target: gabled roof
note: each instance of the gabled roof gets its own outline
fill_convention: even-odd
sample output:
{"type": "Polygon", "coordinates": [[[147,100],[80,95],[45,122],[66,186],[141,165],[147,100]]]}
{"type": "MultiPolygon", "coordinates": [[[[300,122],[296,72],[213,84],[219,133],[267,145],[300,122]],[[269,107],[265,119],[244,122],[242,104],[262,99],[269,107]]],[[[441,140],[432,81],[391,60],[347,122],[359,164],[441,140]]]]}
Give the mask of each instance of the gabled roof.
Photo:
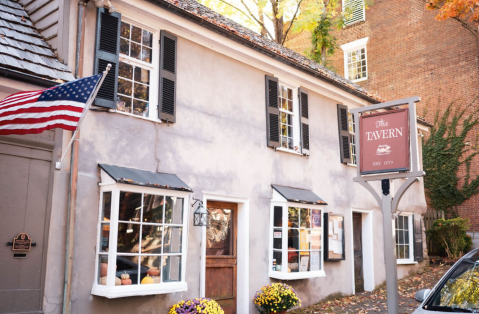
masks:
{"type": "Polygon", "coordinates": [[[1,67],[28,74],[45,79],[59,81],[69,81],[75,79],[69,68],[58,60],[54,52],[34,26],[25,10],[20,4],[13,0],[0,0],[0,67],[1,67]]]}
{"type": "Polygon", "coordinates": [[[193,0],[149,0],[169,11],[173,12],[197,23],[204,27],[210,29],[280,61],[298,69],[311,75],[317,77],[372,103],[377,103],[382,101],[379,96],[348,80],[343,77],[294,51],[283,46],[231,20],[193,0]]]}

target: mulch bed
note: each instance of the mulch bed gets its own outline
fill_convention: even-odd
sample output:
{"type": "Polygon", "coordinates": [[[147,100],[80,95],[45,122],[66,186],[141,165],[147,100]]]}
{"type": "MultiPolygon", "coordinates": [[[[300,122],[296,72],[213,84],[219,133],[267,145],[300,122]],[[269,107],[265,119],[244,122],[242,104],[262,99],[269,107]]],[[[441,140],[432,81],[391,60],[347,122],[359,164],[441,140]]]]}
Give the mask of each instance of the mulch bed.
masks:
{"type": "MultiPolygon", "coordinates": [[[[296,314],[306,314],[319,313],[324,314],[328,313],[337,314],[347,314],[387,313],[386,296],[386,291],[385,286],[381,286],[376,290],[372,292],[362,292],[352,296],[342,297],[332,300],[326,300],[313,305],[295,310],[290,313],[296,314]]],[[[431,260],[430,267],[421,274],[416,274],[402,279],[398,282],[400,314],[408,314],[413,312],[420,305],[414,298],[415,293],[422,289],[428,288],[432,289],[438,281],[450,267],[451,263],[441,260],[431,260]]]]}

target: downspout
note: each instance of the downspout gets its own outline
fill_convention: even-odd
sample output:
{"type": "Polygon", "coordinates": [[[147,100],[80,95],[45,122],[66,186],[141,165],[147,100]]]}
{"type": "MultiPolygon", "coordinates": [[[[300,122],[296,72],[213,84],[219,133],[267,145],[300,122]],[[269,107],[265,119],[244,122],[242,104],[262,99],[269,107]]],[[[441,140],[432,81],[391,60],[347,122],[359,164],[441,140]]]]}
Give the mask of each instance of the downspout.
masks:
{"type": "MultiPolygon", "coordinates": [[[[66,229],[66,246],[65,263],[64,282],[63,305],[62,314],[71,314],[71,298],[72,276],[73,267],[74,245],[75,222],[76,206],[77,190],[78,168],[79,138],[81,132],[78,131],[71,149],[70,170],[70,178],[68,194],[67,226],[66,229]]],[[[75,73],[75,78],[77,79],[83,76],[83,53],[84,31],[86,15],[86,6],[89,0],[80,0],[78,3],[78,18],[76,44],[75,73]]]]}

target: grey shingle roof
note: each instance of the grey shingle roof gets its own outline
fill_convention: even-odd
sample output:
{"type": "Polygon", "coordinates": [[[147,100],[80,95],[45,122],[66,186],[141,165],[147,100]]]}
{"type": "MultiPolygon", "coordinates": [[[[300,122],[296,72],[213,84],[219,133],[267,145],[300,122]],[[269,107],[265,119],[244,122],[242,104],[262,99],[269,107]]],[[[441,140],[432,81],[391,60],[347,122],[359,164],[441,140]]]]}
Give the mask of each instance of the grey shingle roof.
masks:
{"type": "Polygon", "coordinates": [[[71,81],[74,77],[69,68],[58,60],[54,52],[34,26],[25,10],[20,4],[13,0],[0,0],[0,66],[46,79],[52,80],[71,81]]]}
{"type": "Polygon", "coordinates": [[[299,69],[312,74],[328,81],[343,89],[353,93],[373,103],[381,102],[383,100],[379,96],[348,80],[343,77],[294,51],[283,46],[231,20],[193,0],[149,0],[163,7],[168,10],[184,16],[206,27],[222,33],[232,39],[236,40],[240,39],[242,43],[269,55],[274,58],[291,65],[299,69]],[[209,26],[214,25],[214,27],[209,26]]]}

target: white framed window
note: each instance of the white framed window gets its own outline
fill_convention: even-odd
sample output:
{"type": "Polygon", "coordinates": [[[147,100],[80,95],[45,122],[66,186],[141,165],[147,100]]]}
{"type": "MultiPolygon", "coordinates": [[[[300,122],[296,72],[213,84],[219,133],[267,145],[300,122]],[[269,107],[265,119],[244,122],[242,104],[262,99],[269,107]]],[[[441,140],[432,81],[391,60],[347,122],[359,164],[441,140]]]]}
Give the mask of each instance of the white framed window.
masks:
{"type": "Polygon", "coordinates": [[[157,119],[157,100],[158,52],[158,45],[153,44],[158,41],[158,33],[122,17],[120,32],[120,55],[118,79],[118,94],[117,111],[123,113],[151,119],[157,119]]]}
{"type": "Polygon", "coordinates": [[[287,280],[320,277],[325,276],[323,265],[323,252],[322,241],[323,233],[322,224],[323,218],[321,206],[315,205],[276,201],[273,200],[271,204],[270,227],[270,252],[269,277],[279,279],[287,280]]]}
{"type": "Polygon", "coordinates": [[[282,82],[279,82],[279,94],[280,128],[281,132],[280,137],[280,146],[278,149],[292,152],[301,153],[300,134],[300,123],[299,106],[297,88],[293,88],[292,86],[282,82]]]}
{"type": "Polygon", "coordinates": [[[188,290],[185,279],[187,242],[187,215],[188,193],[179,191],[169,190],[118,183],[102,183],[100,193],[100,207],[98,229],[98,241],[94,283],[92,289],[92,294],[111,298],[168,293],[188,290]],[[122,279],[122,275],[127,278],[122,279]]]}
{"type": "Polygon", "coordinates": [[[369,37],[367,37],[342,45],[341,47],[344,53],[344,76],[348,79],[354,82],[364,81],[368,79],[367,61],[367,44],[369,37]]]}
{"type": "Polygon", "coordinates": [[[402,213],[396,217],[394,223],[395,236],[396,240],[395,250],[398,264],[405,264],[414,263],[414,243],[413,220],[413,213],[402,213]]]}
{"type": "Polygon", "coordinates": [[[363,0],[342,0],[342,11],[346,18],[345,19],[345,25],[348,26],[357,23],[361,21],[365,21],[365,1],[363,0]]]}
{"type": "Polygon", "coordinates": [[[348,124],[350,140],[350,144],[351,162],[347,164],[355,166],[357,165],[355,141],[355,123],[354,118],[352,114],[348,112],[348,124]]]}

